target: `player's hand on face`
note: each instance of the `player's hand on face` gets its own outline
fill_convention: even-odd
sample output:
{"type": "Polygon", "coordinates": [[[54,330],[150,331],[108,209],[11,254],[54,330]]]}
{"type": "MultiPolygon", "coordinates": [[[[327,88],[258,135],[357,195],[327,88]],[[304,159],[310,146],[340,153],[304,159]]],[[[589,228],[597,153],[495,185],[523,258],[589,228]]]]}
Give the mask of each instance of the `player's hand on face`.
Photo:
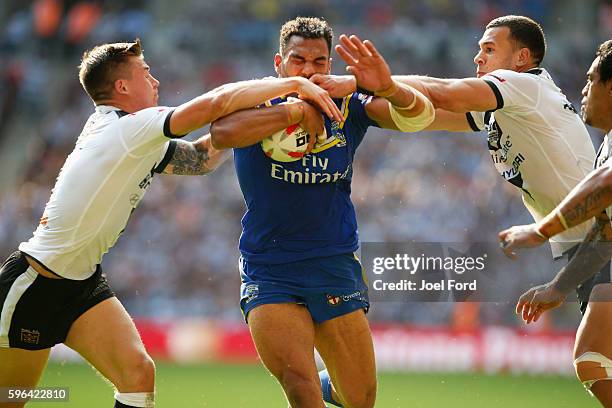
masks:
{"type": "Polygon", "coordinates": [[[342,115],[339,109],[334,102],[327,91],[305,78],[299,78],[298,97],[315,105],[331,119],[340,122],[342,121],[342,115]]]}
{"type": "Polygon", "coordinates": [[[315,74],[310,77],[310,81],[316,84],[329,93],[332,98],[342,98],[356,91],[356,81],[354,76],[343,76],[333,75],[315,74]]]}
{"type": "Polygon", "coordinates": [[[566,295],[555,289],[550,283],[538,286],[537,286],[530,289],[521,296],[516,306],[516,314],[520,315],[523,320],[528,324],[532,322],[536,322],[544,312],[558,307],[565,301],[566,295]]]}
{"type": "Polygon", "coordinates": [[[373,43],[367,40],[363,42],[355,35],[347,36],[343,34],[340,37],[340,44],[335,47],[336,51],[348,65],[346,69],[356,77],[358,86],[374,92],[380,92],[388,89],[393,86],[393,82],[390,69],[383,57],[377,51],[373,43]]]}
{"type": "Polygon", "coordinates": [[[309,134],[309,140],[308,147],[305,154],[309,154],[312,150],[318,138],[324,134],[324,120],[322,114],[316,107],[305,101],[302,101],[304,108],[304,115],[302,121],[298,124],[309,134]]]}
{"type": "Polygon", "coordinates": [[[501,248],[505,255],[513,259],[517,257],[516,250],[520,248],[530,248],[542,245],[546,240],[536,232],[538,227],[537,223],[526,225],[514,226],[508,229],[501,231],[498,235],[501,248]]]}

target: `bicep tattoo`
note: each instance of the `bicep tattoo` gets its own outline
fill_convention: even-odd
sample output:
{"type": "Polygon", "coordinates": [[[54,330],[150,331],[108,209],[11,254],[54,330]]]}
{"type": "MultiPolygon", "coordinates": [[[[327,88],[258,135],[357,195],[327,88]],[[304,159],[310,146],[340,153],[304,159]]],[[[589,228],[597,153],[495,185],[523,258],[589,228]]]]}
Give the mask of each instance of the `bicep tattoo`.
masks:
{"type": "Polygon", "coordinates": [[[165,171],[166,173],[181,175],[202,175],[211,171],[208,165],[210,159],[209,150],[207,147],[199,145],[197,147],[193,143],[181,140],[178,140],[176,148],[172,157],[165,171]]]}

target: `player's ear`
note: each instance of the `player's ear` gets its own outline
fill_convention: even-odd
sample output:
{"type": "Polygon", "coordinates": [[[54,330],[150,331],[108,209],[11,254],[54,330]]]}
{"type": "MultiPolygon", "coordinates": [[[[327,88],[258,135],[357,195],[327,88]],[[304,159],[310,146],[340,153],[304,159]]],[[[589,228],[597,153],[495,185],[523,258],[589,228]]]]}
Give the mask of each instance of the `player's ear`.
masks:
{"type": "Polygon", "coordinates": [[[282,56],[278,53],[276,53],[274,57],[274,64],[276,73],[280,75],[280,66],[282,62],[282,56]]]}
{"type": "Polygon", "coordinates": [[[118,94],[127,94],[128,90],[127,81],[126,81],[122,79],[117,79],[114,83],[114,91],[118,94]]]}
{"type": "Polygon", "coordinates": [[[524,47],[519,50],[517,61],[517,63],[516,61],[517,66],[522,67],[530,63],[531,61],[531,53],[529,49],[525,47],[524,47]]]}

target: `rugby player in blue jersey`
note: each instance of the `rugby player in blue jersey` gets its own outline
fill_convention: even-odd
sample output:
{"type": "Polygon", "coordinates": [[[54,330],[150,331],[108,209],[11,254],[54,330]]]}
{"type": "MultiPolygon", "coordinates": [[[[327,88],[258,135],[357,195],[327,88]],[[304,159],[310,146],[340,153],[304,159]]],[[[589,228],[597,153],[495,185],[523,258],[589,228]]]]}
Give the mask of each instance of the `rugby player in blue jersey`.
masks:
{"type": "MultiPolygon", "coordinates": [[[[350,196],[354,154],[370,125],[405,131],[419,131],[434,120],[434,109],[429,100],[411,87],[394,81],[384,60],[380,57],[371,68],[371,75],[362,75],[360,85],[376,96],[354,93],[336,101],[345,118],[340,122],[328,120],[306,100],[289,99],[279,104],[237,112],[216,121],[211,127],[212,143],[216,148],[233,148],[237,175],[248,209],[242,220],[243,231],[240,240],[241,306],[262,362],[281,384],[291,407],[323,407],[322,398],[335,405],[347,407],[374,407],[376,391],[376,369],[371,334],[365,315],[369,305],[362,267],[354,253],[358,247],[356,215],[350,196]],[[320,136],[324,127],[329,138],[300,160],[288,163],[275,162],[265,155],[259,142],[273,133],[298,123],[313,136],[320,136]],[[318,375],[314,355],[316,347],[328,368],[318,375]]],[[[333,33],[331,27],[323,19],[299,17],[284,24],[280,32],[280,50],[273,60],[278,77],[310,77],[315,74],[329,74],[331,67],[330,53],[333,33]]]]}

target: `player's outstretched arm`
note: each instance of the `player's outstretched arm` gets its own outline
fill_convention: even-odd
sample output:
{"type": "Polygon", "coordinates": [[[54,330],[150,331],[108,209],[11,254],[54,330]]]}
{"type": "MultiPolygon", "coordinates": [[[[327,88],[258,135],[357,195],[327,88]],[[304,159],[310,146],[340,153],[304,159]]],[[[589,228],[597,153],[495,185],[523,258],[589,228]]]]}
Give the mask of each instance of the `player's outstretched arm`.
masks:
{"type": "MultiPolygon", "coordinates": [[[[435,108],[458,113],[465,113],[473,111],[482,112],[496,109],[498,104],[497,98],[491,87],[484,80],[475,78],[453,79],[445,79],[412,75],[394,75],[394,80],[417,90],[426,96],[433,104],[435,108]]],[[[336,46],[337,51],[349,66],[347,70],[354,73],[354,64],[360,64],[360,60],[352,55],[348,43],[342,40],[342,35],[341,40],[343,47],[336,46]]],[[[360,86],[369,89],[366,84],[360,84],[358,75],[355,75],[360,86]]],[[[356,42],[352,35],[351,42],[356,42]]],[[[371,42],[365,41],[366,45],[371,42]]]]}
{"type": "Polygon", "coordinates": [[[389,67],[384,59],[376,49],[373,43],[367,40],[363,42],[355,35],[348,36],[340,35],[340,44],[335,49],[348,65],[346,70],[355,76],[357,86],[370,91],[377,97],[365,106],[369,117],[385,128],[397,129],[406,132],[413,132],[421,130],[430,125],[436,115],[431,101],[418,90],[394,80],[391,75],[389,67]]]}
{"type": "Polygon", "coordinates": [[[221,118],[213,123],[211,127],[211,137],[212,145],[218,149],[239,148],[252,145],[275,133],[292,125],[299,124],[309,135],[309,148],[307,152],[311,150],[317,136],[323,133],[324,125],[323,118],[320,112],[307,102],[297,99],[291,98],[287,102],[269,107],[246,109],[221,118]]]}
{"type": "Polygon", "coordinates": [[[213,171],[229,158],[231,152],[217,149],[212,146],[210,133],[192,142],[181,140],[176,140],[176,144],[170,160],[162,173],[180,175],[202,175],[207,174],[213,171]]]}
{"type": "Polygon", "coordinates": [[[424,130],[431,130],[433,131],[440,130],[452,132],[474,132],[468,121],[466,114],[462,113],[451,112],[443,109],[435,109],[435,120],[424,130]]]}
{"type": "Polygon", "coordinates": [[[474,78],[452,79],[444,79],[425,76],[408,75],[406,76],[393,76],[396,80],[420,90],[431,100],[436,109],[443,109],[447,111],[459,113],[476,112],[484,112],[497,109],[498,104],[498,100],[492,88],[487,82],[482,79],[474,78]]]}
{"type": "Polygon", "coordinates": [[[578,248],[576,253],[567,265],[559,271],[551,282],[531,289],[521,296],[516,307],[516,313],[522,315],[523,320],[528,323],[538,320],[543,312],[558,307],[565,299],[570,292],[597,273],[609,262],[612,255],[612,229],[609,218],[603,213],[592,228],[578,248]]]}
{"type": "Polygon", "coordinates": [[[594,170],[574,188],[556,208],[539,222],[534,224],[512,227],[499,233],[499,238],[505,253],[512,257],[516,249],[538,246],[550,238],[566,230],[589,220],[603,212],[608,206],[612,205],[612,168],[608,166],[603,166],[594,170]]]}
{"type": "Polygon", "coordinates": [[[270,99],[292,93],[298,93],[300,98],[308,100],[331,118],[340,121],[342,116],[338,108],[326,91],[304,78],[297,77],[279,78],[245,81],[224,85],[177,107],[170,120],[170,131],[176,135],[186,134],[220,118],[240,110],[256,106],[270,99]]]}
{"type": "MultiPolygon", "coordinates": [[[[341,98],[358,91],[356,78],[352,75],[332,75],[316,74],[309,79],[327,91],[332,98],[341,98]]],[[[435,120],[424,130],[444,130],[454,132],[471,132],[473,131],[465,114],[447,111],[443,109],[435,109],[435,120]]],[[[427,90],[420,81],[412,80],[406,83],[416,89],[429,98],[427,90]]],[[[393,79],[402,82],[404,78],[410,78],[403,76],[399,76],[393,75],[393,79]]]]}

